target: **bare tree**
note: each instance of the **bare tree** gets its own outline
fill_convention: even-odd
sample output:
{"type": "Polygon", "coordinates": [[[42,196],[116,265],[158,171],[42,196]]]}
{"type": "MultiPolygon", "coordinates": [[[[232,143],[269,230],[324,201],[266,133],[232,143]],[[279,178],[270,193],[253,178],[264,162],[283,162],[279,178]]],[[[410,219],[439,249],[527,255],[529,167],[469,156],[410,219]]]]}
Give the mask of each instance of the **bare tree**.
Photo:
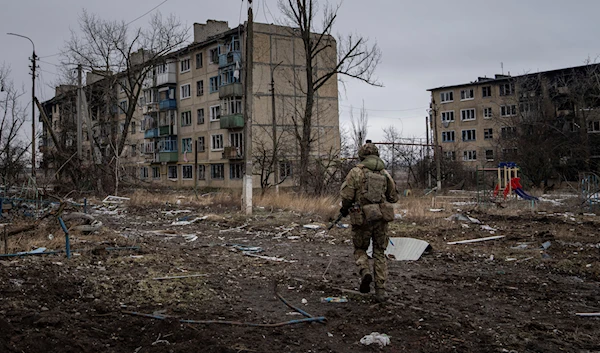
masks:
{"type": "Polygon", "coordinates": [[[321,9],[318,0],[279,0],[279,7],[284,17],[284,23],[293,29],[289,32],[302,40],[304,55],[304,87],[299,87],[306,97],[303,111],[299,111],[297,116],[293,116],[293,122],[296,128],[296,138],[300,148],[300,173],[299,180],[301,189],[307,192],[309,163],[311,145],[314,140],[313,135],[313,116],[315,108],[315,97],[320,89],[329,81],[343,76],[353,78],[374,86],[382,86],[374,76],[374,72],[381,58],[381,52],[376,43],[370,46],[368,40],[362,36],[350,35],[338,39],[337,48],[337,56],[335,55],[336,41],[331,32],[335,24],[339,6],[331,6],[327,3],[321,9]]]}
{"type": "Polygon", "coordinates": [[[27,165],[26,158],[30,144],[28,145],[21,141],[20,134],[27,115],[24,107],[19,104],[19,98],[24,95],[24,91],[16,88],[9,77],[10,73],[10,69],[3,64],[0,68],[0,85],[1,89],[0,94],[0,175],[1,181],[6,189],[10,189],[10,186],[18,182],[27,165]]]}
{"type": "Polygon", "coordinates": [[[353,141],[355,155],[357,155],[358,150],[365,142],[368,130],[368,115],[367,111],[364,106],[364,99],[362,103],[362,108],[360,109],[359,116],[355,118],[352,105],[350,108],[350,117],[352,129],[352,135],[351,137],[353,141]]]}
{"type": "MultiPolygon", "coordinates": [[[[66,83],[73,84],[73,75],[74,65],[81,65],[83,71],[93,75],[83,91],[90,101],[82,107],[75,105],[73,111],[83,109],[89,118],[86,133],[90,140],[96,172],[85,174],[90,178],[97,177],[96,187],[101,188],[101,177],[106,184],[111,181],[105,176],[115,174],[113,180],[118,180],[118,160],[123,152],[138,105],[144,82],[156,66],[165,62],[165,57],[185,43],[188,37],[186,28],[173,16],[164,18],[158,13],[153,15],[147,26],[135,28],[123,21],[108,21],[84,10],[79,19],[79,31],[72,31],[71,37],[65,44],[63,59],[66,83]],[[126,101],[117,102],[119,95],[124,96],[126,101]],[[119,113],[123,114],[125,118],[119,118],[119,113]]],[[[55,149],[65,152],[60,158],[60,164],[69,163],[71,169],[80,169],[84,162],[67,155],[70,145],[55,149]]],[[[62,126],[61,129],[66,129],[68,134],[73,134],[71,127],[62,126]]],[[[53,130],[54,125],[45,127],[53,130]]],[[[75,176],[72,183],[77,184],[76,178],[75,176]]]]}
{"type": "Polygon", "coordinates": [[[119,89],[127,98],[126,106],[120,105],[119,109],[125,114],[125,125],[115,144],[117,155],[121,155],[128,135],[129,127],[138,103],[143,81],[156,65],[164,60],[165,55],[176,49],[186,42],[188,36],[187,31],[181,23],[172,15],[164,19],[159,12],[152,16],[148,27],[132,29],[123,21],[111,21],[102,19],[84,10],[79,18],[80,34],[72,31],[70,40],[66,43],[65,54],[68,62],[82,65],[84,69],[90,71],[104,79],[107,90],[119,89]]]}
{"type": "Polygon", "coordinates": [[[424,157],[424,147],[418,145],[421,141],[414,138],[402,138],[400,133],[395,126],[391,125],[383,129],[384,133],[384,141],[389,144],[382,146],[381,151],[382,157],[386,162],[391,173],[396,178],[400,178],[399,171],[404,169],[403,176],[406,176],[406,186],[410,188],[421,185],[424,181],[419,172],[419,168],[421,168],[424,157]]]}
{"type": "Polygon", "coordinates": [[[284,183],[287,179],[287,174],[281,172],[280,167],[275,163],[284,163],[288,161],[291,155],[291,150],[284,142],[288,136],[283,132],[274,136],[269,136],[270,132],[270,127],[260,126],[262,130],[260,134],[253,134],[253,160],[255,164],[254,175],[259,175],[262,194],[272,187],[284,183]],[[279,177],[275,182],[274,174],[279,172],[279,177]],[[276,152],[272,147],[275,143],[276,152]]]}
{"type": "Polygon", "coordinates": [[[590,171],[590,145],[588,133],[589,123],[598,120],[598,107],[600,107],[597,65],[564,70],[551,74],[528,74],[509,79],[505,85],[505,98],[500,108],[498,146],[500,160],[517,162],[522,169],[524,175],[535,187],[547,186],[547,181],[557,173],[569,178],[577,177],[578,171],[590,171]]]}

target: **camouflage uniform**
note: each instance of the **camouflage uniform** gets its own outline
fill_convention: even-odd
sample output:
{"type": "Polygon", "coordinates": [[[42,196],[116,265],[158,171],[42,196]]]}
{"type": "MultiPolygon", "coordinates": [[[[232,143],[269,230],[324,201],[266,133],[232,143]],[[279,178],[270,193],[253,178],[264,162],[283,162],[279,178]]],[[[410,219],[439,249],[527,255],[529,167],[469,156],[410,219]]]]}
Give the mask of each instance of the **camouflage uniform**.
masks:
{"type": "MultiPolygon", "coordinates": [[[[384,253],[389,240],[387,232],[388,222],[382,220],[361,223],[353,222],[352,226],[355,261],[360,270],[362,280],[361,291],[368,293],[371,276],[367,282],[366,288],[362,288],[366,275],[370,276],[370,272],[367,253],[366,254],[371,238],[373,242],[374,271],[376,295],[380,293],[385,297],[385,284],[387,277],[387,265],[384,253]]],[[[359,149],[360,164],[353,168],[348,174],[341,188],[340,194],[342,199],[342,213],[349,208],[351,212],[363,212],[355,209],[353,205],[363,206],[370,203],[361,196],[365,179],[365,168],[386,177],[385,198],[387,202],[396,203],[398,199],[395,183],[389,174],[384,168],[384,163],[379,157],[378,149],[375,145],[368,143],[359,149]]]]}

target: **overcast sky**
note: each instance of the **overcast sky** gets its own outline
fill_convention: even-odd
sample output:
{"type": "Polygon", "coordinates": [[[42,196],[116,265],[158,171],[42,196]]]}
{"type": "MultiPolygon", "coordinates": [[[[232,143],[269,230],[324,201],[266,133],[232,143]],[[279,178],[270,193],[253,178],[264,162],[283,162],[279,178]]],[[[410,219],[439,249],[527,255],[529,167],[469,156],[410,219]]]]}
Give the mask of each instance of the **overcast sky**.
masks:
{"type": "MultiPolygon", "coordinates": [[[[551,0],[514,0],[492,1],[484,0],[372,1],[344,0],[340,9],[334,34],[356,33],[378,42],[384,57],[376,72],[384,88],[371,87],[359,82],[347,80],[346,89],[340,92],[340,124],[349,124],[350,104],[358,109],[363,100],[369,114],[369,138],[380,141],[383,137],[382,128],[393,125],[406,137],[425,137],[425,118],[430,98],[426,88],[469,82],[480,76],[491,76],[501,72],[502,61],[505,73],[518,74],[581,65],[589,58],[595,60],[600,54],[597,36],[600,32],[600,22],[596,19],[600,11],[600,0],[561,1],[551,0]]],[[[10,65],[14,82],[24,86],[29,94],[31,86],[28,64],[32,49],[30,41],[5,34],[9,31],[28,36],[35,42],[37,55],[41,57],[37,94],[43,101],[53,97],[52,83],[56,78],[59,56],[52,56],[60,51],[71,30],[77,31],[79,14],[83,8],[104,18],[131,21],[159,4],[164,0],[18,0],[3,5],[0,15],[0,62],[10,65]]],[[[204,23],[208,19],[226,20],[232,28],[245,19],[247,1],[235,0],[168,0],[155,11],[178,16],[191,29],[194,22],[204,23]]],[[[254,0],[255,21],[273,23],[282,18],[276,0],[254,0]]],[[[149,15],[131,24],[136,27],[146,25],[149,15]]]]}

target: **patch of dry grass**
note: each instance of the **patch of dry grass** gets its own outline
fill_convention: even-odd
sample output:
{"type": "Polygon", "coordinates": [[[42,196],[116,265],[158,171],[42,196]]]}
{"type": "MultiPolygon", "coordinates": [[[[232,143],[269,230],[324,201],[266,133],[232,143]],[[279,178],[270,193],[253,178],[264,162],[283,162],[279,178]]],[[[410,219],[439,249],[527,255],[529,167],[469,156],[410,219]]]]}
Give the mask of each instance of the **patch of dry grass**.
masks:
{"type": "Polygon", "coordinates": [[[334,217],[336,216],[339,210],[339,198],[336,196],[327,196],[317,197],[286,192],[280,192],[278,195],[273,192],[255,198],[255,206],[263,207],[266,209],[281,209],[289,211],[294,211],[307,214],[318,214],[325,218],[334,217]]]}
{"type": "Polygon", "coordinates": [[[136,190],[131,194],[126,196],[131,199],[127,202],[127,206],[136,207],[157,207],[167,205],[177,205],[185,207],[199,207],[210,206],[233,207],[239,207],[241,204],[241,195],[239,191],[232,191],[214,192],[196,195],[193,191],[189,190],[184,192],[175,192],[169,193],[165,192],[155,193],[143,190],[136,190]]]}

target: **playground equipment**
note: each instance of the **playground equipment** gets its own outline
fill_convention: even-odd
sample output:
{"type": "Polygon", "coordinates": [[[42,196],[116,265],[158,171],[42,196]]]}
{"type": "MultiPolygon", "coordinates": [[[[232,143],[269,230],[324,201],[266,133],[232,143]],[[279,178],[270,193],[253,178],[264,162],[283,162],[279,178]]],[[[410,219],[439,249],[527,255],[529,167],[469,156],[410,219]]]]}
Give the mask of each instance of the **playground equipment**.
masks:
{"type": "Polygon", "coordinates": [[[600,177],[594,173],[579,173],[579,181],[581,193],[584,202],[588,203],[588,206],[592,209],[600,204],[600,177]]]}
{"type": "Polygon", "coordinates": [[[519,169],[515,163],[511,162],[503,162],[498,164],[498,168],[477,168],[476,172],[477,184],[477,200],[479,204],[495,202],[501,191],[505,200],[514,192],[516,196],[520,197],[526,200],[535,201],[538,199],[537,198],[528,194],[524,191],[520,182],[519,169]],[[489,190],[487,186],[492,181],[489,177],[486,181],[486,172],[494,172],[497,179],[493,190],[489,190]]]}

